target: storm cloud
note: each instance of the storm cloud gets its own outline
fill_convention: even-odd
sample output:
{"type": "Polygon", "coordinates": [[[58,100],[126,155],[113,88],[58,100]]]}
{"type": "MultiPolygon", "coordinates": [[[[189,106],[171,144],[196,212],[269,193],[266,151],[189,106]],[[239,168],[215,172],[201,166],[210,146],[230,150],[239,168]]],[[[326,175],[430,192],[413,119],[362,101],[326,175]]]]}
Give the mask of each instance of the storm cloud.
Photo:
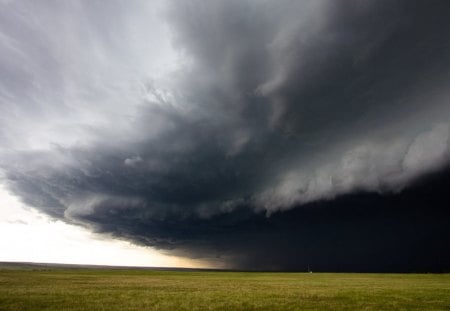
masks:
{"type": "Polygon", "coordinates": [[[445,229],[447,172],[450,156],[450,36],[450,6],[447,1],[191,1],[127,2],[73,1],[62,2],[0,1],[0,165],[3,183],[25,203],[55,218],[89,227],[93,230],[190,257],[201,257],[237,268],[272,269],[300,269],[315,264],[321,269],[347,269],[378,270],[372,255],[390,259],[397,246],[400,253],[395,260],[380,260],[379,270],[408,269],[448,268],[450,255],[447,250],[436,259],[440,243],[448,244],[450,233],[445,229]],[[413,217],[423,212],[423,223],[413,217]]]}

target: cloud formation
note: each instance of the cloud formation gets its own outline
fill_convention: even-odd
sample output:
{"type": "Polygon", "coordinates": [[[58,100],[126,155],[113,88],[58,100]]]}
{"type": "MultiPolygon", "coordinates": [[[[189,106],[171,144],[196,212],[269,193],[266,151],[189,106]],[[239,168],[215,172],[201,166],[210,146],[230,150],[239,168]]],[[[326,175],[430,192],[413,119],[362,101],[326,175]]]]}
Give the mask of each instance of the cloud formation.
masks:
{"type": "Polygon", "coordinates": [[[280,211],[298,215],[305,204],[326,201],[331,204],[341,196],[362,192],[390,195],[398,193],[422,176],[444,170],[450,159],[450,110],[448,89],[450,57],[447,31],[450,21],[449,5],[444,1],[433,1],[432,5],[419,1],[249,1],[199,1],[135,3],[74,1],[60,4],[19,1],[2,2],[0,12],[0,110],[0,165],[3,183],[26,203],[56,218],[90,227],[93,231],[109,233],[142,244],[170,250],[189,256],[218,257],[237,266],[245,266],[260,253],[265,233],[280,229],[280,240],[290,235],[277,221],[293,226],[280,211]],[[238,241],[246,239],[254,242],[247,252],[238,241]]]}

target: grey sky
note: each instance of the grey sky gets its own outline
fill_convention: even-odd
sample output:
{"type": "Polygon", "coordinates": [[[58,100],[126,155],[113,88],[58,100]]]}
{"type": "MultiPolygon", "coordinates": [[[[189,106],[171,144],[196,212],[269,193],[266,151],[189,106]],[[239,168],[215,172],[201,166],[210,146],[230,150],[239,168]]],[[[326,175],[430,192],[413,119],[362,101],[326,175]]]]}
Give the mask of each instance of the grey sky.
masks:
{"type": "Polygon", "coordinates": [[[250,1],[39,1],[0,1],[0,166],[3,184],[27,204],[56,218],[147,245],[182,251],[189,256],[200,256],[192,248],[215,249],[214,241],[201,241],[217,227],[209,219],[241,210],[269,215],[320,200],[332,200],[338,196],[361,191],[382,193],[399,192],[423,174],[439,171],[449,163],[449,81],[450,49],[448,34],[450,11],[445,1],[250,1]],[[198,220],[205,224],[194,228],[198,220]],[[192,228],[192,236],[185,235],[192,228]]]}

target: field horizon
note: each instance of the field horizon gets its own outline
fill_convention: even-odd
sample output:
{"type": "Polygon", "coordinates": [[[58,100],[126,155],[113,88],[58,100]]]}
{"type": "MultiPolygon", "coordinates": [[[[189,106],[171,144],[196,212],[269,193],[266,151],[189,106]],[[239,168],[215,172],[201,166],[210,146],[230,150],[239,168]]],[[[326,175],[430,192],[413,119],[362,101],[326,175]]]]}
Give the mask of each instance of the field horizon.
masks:
{"type": "Polygon", "coordinates": [[[180,268],[111,267],[103,266],[22,263],[0,263],[0,310],[251,310],[450,310],[450,274],[440,274],[332,273],[278,272],[249,272],[180,268]]]}
{"type": "Polygon", "coordinates": [[[383,274],[450,274],[450,271],[435,271],[411,270],[397,271],[396,269],[375,271],[369,270],[341,270],[337,271],[333,270],[315,270],[310,267],[306,267],[305,269],[293,269],[289,270],[283,269],[244,269],[224,268],[182,267],[160,266],[144,266],[122,265],[111,265],[89,264],[65,263],[50,262],[18,261],[0,261],[0,270],[11,269],[46,269],[50,268],[55,269],[102,269],[125,270],[150,270],[189,271],[223,272],[243,272],[282,273],[348,273],[383,274]]]}

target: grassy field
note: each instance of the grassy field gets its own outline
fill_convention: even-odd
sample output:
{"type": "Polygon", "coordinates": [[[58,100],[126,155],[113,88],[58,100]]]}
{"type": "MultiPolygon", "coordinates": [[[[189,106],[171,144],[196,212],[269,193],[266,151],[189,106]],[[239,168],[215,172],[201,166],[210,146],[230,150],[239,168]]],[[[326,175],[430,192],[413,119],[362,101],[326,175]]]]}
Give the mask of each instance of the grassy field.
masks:
{"type": "Polygon", "coordinates": [[[107,269],[24,269],[0,269],[0,310],[191,310],[450,310],[450,275],[418,274],[369,274],[285,273],[222,272],[188,271],[163,271],[107,269]]]}

